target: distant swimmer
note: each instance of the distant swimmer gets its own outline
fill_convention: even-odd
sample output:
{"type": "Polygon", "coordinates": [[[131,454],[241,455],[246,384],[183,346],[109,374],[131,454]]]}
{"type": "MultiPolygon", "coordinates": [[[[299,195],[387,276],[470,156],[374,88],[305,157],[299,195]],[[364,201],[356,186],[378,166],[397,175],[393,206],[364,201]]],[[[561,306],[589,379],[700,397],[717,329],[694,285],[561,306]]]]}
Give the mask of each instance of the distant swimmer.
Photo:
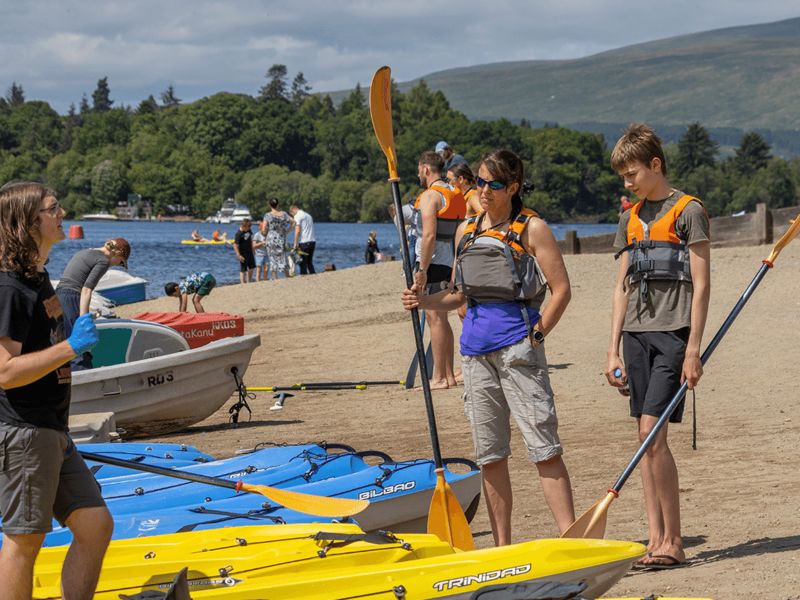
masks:
{"type": "Polygon", "coordinates": [[[168,296],[179,298],[179,312],[188,312],[188,297],[192,294],[192,302],[196,312],[201,313],[205,312],[201,302],[202,298],[209,295],[216,284],[214,276],[206,272],[193,272],[179,283],[175,282],[170,282],[165,285],[165,292],[168,296]]]}

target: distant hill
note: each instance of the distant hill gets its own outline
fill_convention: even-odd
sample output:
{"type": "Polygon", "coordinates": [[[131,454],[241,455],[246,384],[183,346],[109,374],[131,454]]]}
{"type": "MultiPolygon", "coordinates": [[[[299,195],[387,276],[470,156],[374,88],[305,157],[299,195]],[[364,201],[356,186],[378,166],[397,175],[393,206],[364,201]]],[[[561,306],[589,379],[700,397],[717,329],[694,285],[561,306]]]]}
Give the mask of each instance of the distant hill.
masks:
{"type": "MultiPolygon", "coordinates": [[[[602,132],[616,130],[633,119],[661,125],[684,125],[697,121],[709,128],[719,128],[735,136],[738,130],[769,129],[779,138],[787,133],[792,144],[796,138],[799,147],[790,154],[800,154],[800,103],[800,18],[771,23],[720,29],[629,46],[574,60],[521,61],[489,64],[431,73],[422,77],[432,89],[442,91],[453,106],[471,118],[492,119],[503,117],[516,121],[524,118],[536,125],[551,123],[602,132]]],[[[399,84],[405,92],[419,82],[415,80],[399,84]]]]}

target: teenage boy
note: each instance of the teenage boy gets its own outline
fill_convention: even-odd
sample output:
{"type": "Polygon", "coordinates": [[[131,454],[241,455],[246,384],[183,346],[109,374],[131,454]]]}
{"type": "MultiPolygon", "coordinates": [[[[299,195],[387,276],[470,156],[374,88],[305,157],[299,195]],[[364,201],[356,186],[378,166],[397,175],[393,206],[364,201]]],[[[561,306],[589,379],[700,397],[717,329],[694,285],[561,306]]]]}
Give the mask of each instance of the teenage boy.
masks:
{"type": "MultiPolygon", "coordinates": [[[[639,439],[644,440],[684,381],[693,389],[703,373],[700,357],[700,345],[706,320],[710,290],[710,244],[708,216],[699,200],[671,187],[667,179],[667,168],[660,140],[652,129],[642,123],[629,126],[614,147],[611,157],[612,167],[623,177],[625,188],[642,200],[621,215],[614,245],[618,250],[619,266],[613,297],[611,337],[605,374],[611,385],[621,388],[627,383],[630,389],[630,414],[637,419],[639,439]],[[623,345],[624,364],[619,353],[620,340],[623,345]],[[619,378],[614,375],[616,368],[622,372],[619,378]]],[[[668,425],[661,430],[641,461],[641,474],[649,526],[648,554],[639,562],[650,568],[668,568],[685,563],[680,521],[678,470],[667,442],[668,425]]],[[[683,401],[671,416],[670,422],[681,422],[683,401]]]]}

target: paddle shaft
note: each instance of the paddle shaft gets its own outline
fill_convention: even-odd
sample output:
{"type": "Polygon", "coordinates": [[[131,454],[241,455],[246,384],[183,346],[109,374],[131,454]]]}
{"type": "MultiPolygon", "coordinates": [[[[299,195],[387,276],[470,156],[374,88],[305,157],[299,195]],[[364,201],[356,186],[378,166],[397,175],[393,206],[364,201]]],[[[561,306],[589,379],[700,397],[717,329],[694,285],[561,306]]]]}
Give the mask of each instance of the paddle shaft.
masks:
{"type": "MultiPolygon", "coordinates": [[[[362,390],[368,387],[366,384],[351,384],[345,383],[343,384],[318,385],[298,384],[290,386],[272,386],[266,387],[252,386],[247,386],[247,391],[258,392],[272,392],[295,391],[314,391],[337,390],[357,389],[362,390]]],[[[396,384],[398,382],[392,382],[396,384]]]]}
{"type": "MultiPolygon", "coordinates": [[[[418,365],[426,408],[435,466],[438,470],[442,468],[442,460],[428,372],[425,357],[425,350],[420,320],[419,311],[416,307],[410,310],[414,332],[418,365]]],[[[407,238],[405,234],[405,226],[398,180],[391,180],[391,185],[397,220],[401,251],[403,263],[403,267],[407,288],[411,288],[414,283],[407,238]]],[[[419,290],[418,294],[423,294],[425,290],[419,290]]]]}
{"type": "Polygon", "coordinates": [[[404,381],[396,380],[360,380],[356,381],[340,381],[322,382],[300,383],[292,384],[292,386],[297,388],[302,387],[310,388],[315,387],[355,386],[356,385],[372,386],[383,385],[400,385],[404,384],[404,381]]]}
{"type": "MultiPolygon", "coordinates": [[[[647,450],[682,400],[688,389],[688,383],[684,382],[650,432],[628,465],[613,486],[612,490],[618,493],[641,460],[647,450]]],[[[771,266],[769,262],[765,261],[730,313],[701,356],[701,363],[704,365],[721,341],[771,266]]]]}
{"type": "Polygon", "coordinates": [[[84,459],[102,463],[175,478],[200,483],[236,490],[238,489],[238,482],[225,479],[172,469],[141,463],[134,462],[94,453],[79,450],[79,452],[84,459]]]}

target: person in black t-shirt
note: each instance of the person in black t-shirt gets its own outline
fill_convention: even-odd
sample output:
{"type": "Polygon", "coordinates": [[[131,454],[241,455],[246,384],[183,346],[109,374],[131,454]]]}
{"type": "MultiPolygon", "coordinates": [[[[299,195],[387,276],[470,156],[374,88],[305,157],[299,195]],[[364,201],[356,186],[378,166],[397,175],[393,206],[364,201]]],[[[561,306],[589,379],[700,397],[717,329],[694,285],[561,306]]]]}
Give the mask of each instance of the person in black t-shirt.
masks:
{"type": "Polygon", "coordinates": [[[61,584],[65,598],[89,598],[93,596],[106,548],[111,538],[113,523],[96,482],[67,434],[71,383],[70,361],[96,344],[98,338],[92,315],[86,314],[76,319],[71,335],[65,340],[63,310],[44,267],[52,245],[64,239],[62,223],[64,214],[53,191],[37,183],[13,183],[0,187],[0,454],[0,513],[2,517],[3,543],[0,553],[0,578],[3,598],[31,598],[34,563],[46,533],[51,530],[54,517],[73,532],[73,542],[63,565],[61,584]]]}
{"type": "Polygon", "coordinates": [[[240,263],[240,283],[247,283],[253,280],[253,276],[255,267],[255,258],[253,248],[251,225],[251,219],[244,219],[241,224],[240,229],[236,234],[234,240],[234,250],[240,263]]]}

